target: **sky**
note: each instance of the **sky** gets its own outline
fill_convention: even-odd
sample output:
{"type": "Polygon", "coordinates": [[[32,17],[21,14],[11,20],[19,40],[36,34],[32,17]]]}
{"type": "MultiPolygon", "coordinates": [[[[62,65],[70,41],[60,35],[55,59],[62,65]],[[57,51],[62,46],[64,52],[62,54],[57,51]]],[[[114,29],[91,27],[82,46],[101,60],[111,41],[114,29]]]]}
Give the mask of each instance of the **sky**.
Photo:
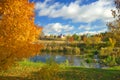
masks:
{"type": "Polygon", "coordinates": [[[55,34],[53,35],[66,34],[84,34],[88,33],[93,34],[104,32],[106,32],[108,30],[106,24],[108,22],[112,21],[113,19],[113,17],[111,13],[111,9],[115,9],[113,4],[113,0],[29,0],[35,2],[35,15],[36,13],[35,20],[35,24],[36,24],[43,27],[43,31],[46,35],[55,34]]]}

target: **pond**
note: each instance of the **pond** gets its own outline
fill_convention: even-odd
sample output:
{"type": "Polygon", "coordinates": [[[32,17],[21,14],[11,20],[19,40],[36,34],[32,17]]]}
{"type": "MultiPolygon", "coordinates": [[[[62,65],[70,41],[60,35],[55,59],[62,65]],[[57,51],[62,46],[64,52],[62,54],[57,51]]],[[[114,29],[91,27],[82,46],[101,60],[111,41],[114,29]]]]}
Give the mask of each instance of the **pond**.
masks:
{"type": "Polygon", "coordinates": [[[55,54],[57,55],[49,54],[41,54],[43,55],[38,55],[31,58],[30,57],[30,61],[37,62],[44,62],[45,63],[50,61],[51,60],[59,64],[67,64],[67,66],[74,66],[79,67],[77,66],[88,68],[101,68],[100,64],[99,63],[98,61],[97,63],[98,58],[97,60],[97,56],[96,55],[94,60],[96,61],[90,63],[87,63],[84,58],[83,58],[78,55],[63,55],[55,54]]]}

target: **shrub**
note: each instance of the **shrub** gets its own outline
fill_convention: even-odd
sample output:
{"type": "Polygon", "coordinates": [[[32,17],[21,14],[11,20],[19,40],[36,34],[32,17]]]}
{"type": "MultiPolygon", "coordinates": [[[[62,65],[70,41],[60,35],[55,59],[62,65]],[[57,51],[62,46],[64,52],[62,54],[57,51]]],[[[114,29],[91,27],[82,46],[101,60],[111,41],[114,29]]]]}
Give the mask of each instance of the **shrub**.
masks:
{"type": "Polygon", "coordinates": [[[33,77],[34,80],[63,80],[61,79],[60,79],[58,74],[59,70],[60,69],[58,64],[54,63],[50,65],[48,64],[42,67],[41,68],[36,74],[38,74],[38,75],[33,77]]]}
{"type": "Polygon", "coordinates": [[[80,54],[80,49],[78,47],[74,47],[76,48],[73,48],[73,54],[78,55],[80,54]]]}
{"type": "Polygon", "coordinates": [[[105,48],[101,48],[100,52],[100,56],[108,56],[112,53],[113,49],[112,47],[107,47],[105,48]]]}
{"type": "Polygon", "coordinates": [[[60,47],[56,46],[54,47],[53,47],[52,51],[54,52],[58,52],[59,48],[60,47]]]}
{"type": "Polygon", "coordinates": [[[117,64],[115,58],[115,56],[109,56],[103,60],[103,63],[108,66],[113,66],[117,64]]]}
{"type": "Polygon", "coordinates": [[[72,48],[67,46],[66,47],[65,46],[63,50],[64,52],[68,52],[72,53],[72,48]]]}
{"type": "Polygon", "coordinates": [[[59,51],[62,52],[63,51],[63,47],[59,47],[59,51]]]}
{"type": "Polygon", "coordinates": [[[48,46],[46,49],[46,51],[51,52],[52,51],[52,47],[48,46]]]}
{"type": "Polygon", "coordinates": [[[93,59],[91,58],[87,58],[85,61],[88,63],[92,63],[93,61],[93,59]]]}
{"type": "Polygon", "coordinates": [[[40,50],[42,51],[46,51],[47,49],[47,47],[45,46],[40,50]]]}
{"type": "Polygon", "coordinates": [[[116,62],[119,66],[120,64],[120,57],[117,57],[116,60],[116,62]]]}

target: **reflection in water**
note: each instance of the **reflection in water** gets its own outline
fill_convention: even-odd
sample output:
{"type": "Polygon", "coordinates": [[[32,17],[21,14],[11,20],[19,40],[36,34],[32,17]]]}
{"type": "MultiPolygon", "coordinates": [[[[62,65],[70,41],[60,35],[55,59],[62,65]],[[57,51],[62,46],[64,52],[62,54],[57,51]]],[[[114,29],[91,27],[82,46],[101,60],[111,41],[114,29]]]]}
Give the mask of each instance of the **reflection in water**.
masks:
{"type": "Polygon", "coordinates": [[[66,63],[64,62],[68,61],[70,67],[71,66],[79,66],[89,68],[100,68],[100,65],[97,61],[97,64],[96,62],[92,63],[86,63],[83,57],[82,59],[80,56],[70,55],[55,55],[46,54],[42,55],[38,55],[29,59],[34,62],[40,62],[38,61],[42,62],[46,62],[50,60],[51,59],[56,62],[60,64],[61,63],[66,63]]]}

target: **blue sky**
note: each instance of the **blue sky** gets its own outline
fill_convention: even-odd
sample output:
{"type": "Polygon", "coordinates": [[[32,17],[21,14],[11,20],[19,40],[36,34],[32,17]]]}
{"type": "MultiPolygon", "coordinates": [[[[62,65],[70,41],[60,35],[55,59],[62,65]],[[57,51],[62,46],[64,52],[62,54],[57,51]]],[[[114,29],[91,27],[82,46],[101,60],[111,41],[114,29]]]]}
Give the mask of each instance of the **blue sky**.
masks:
{"type": "Polygon", "coordinates": [[[29,0],[35,2],[35,14],[36,12],[35,20],[35,24],[36,24],[43,27],[43,31],[46,35],[53,34],[58,34],[56,35],[63,34],[75,34],[73,33],[80,34],[89,33],[93,34],[107,31],[107,28],[106,23],[113,20],[111,12],[111,9],[114,9],[113,2],[112,0],[29,0]]]}

